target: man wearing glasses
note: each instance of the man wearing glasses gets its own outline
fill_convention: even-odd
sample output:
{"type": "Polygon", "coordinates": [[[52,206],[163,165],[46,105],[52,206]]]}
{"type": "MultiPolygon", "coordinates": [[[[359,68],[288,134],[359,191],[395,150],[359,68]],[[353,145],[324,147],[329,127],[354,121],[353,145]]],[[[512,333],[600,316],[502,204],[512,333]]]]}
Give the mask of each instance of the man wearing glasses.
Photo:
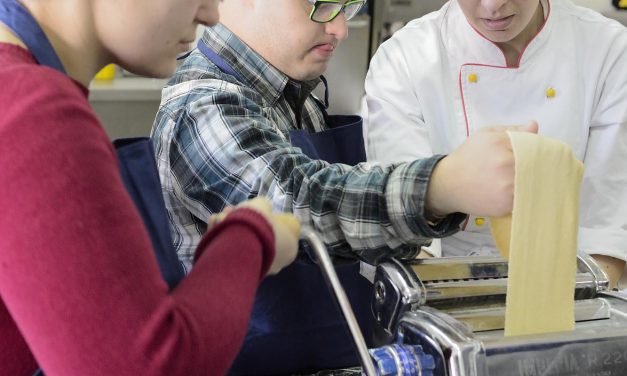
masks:
{"type": "MultiPolygon", "coordinates": [[[[500,132],[486,132],[474,136],[447,157],[440,155],[403,164],[387,166],[364,163],[352,166],[310,158],[290,143],[290,131],[322,132],[328,128],[320,104],[311,94],[341,41],[347,37],[347,21],[359,12],[365,0],[225,0],[220,4],[221,24],[207,29],[197,49],[191,52],[164,89],[161,106],[156,118],[152,136],[176,249],[187,270],[191,268],[195,248],[206,228],[206,217],[254,196],[268,196],[276,209],[294,213],[302,223],[318,232],[340,265],[357,259],[373,264],[388,256],[412,259],[430,239],[449,235],[458,230],[467,213],[482,215],[502,215],[511,211],[513,191],[513,157],[507,134],[500,132]]],[[[303,259],[274,278],[268,278],[259,289],[246,342],[232,370],[233,374],[288,374],[357,365],[358,361],[342,319],[331,300],[317,268],[302,255],[303,259]]],[[[343,268],[341,277],[368,340],[371,286],[359,275],[359,266],[353,263],[343,268]]]]}

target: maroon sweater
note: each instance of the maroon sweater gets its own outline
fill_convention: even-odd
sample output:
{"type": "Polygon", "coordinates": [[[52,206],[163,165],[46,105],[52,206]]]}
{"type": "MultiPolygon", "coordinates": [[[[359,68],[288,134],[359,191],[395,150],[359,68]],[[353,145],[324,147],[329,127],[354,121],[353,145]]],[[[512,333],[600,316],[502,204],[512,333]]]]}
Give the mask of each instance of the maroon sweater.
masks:
{"type": "Polygon", "coordinates": [[[38,363],[47,375],[219,375],[225,373],[243,340],[257,285],[268,269],[274,255],[274,239],[271,227],[261,216],[250,210],[237,210],[207,234],[199,246],[200,255],[192,273],[170,293],[160,275],[148,236],[119,176],[116,158],[108,138],[89,105],[85,88],[57,71],[36,64],[31,54],[17,46],[0,45],[0,375],[31,375],[38,363]]]}

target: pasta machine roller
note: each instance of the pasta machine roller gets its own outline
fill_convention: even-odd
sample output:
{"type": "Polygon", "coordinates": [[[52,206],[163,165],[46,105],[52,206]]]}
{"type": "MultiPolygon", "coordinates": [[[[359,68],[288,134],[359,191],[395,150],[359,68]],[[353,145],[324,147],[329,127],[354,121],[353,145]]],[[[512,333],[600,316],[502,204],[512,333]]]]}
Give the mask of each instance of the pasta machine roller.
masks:
{"type": "Polygon", "coordinates": [[[449,376],[504,376],[509,375],[532,376],[582,375],[597,376],[627,375],[627,298],[620,293],[609,291],[607,277],[590,256],[579,254],[576,283],[574,287],[575,307],[575,330],[568,332],[507,337],[503,336],[508,265],[503,259],[488,257],[463,257],[422,259],[402,263],[393,259],[380,264],[376,270],[374,280],[373,312],[378,323],[381,343],[395,343],[399,345],[417,345],[435,360],[434,375],[449,376]]]}

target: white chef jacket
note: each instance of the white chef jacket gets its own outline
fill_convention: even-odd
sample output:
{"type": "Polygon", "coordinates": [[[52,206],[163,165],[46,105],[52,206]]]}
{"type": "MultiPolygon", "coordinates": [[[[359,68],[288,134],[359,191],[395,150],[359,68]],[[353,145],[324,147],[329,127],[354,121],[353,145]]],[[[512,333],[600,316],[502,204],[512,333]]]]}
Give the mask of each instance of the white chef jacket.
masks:
{"type": "MultiPolygon", "coordinates": [[[[364,132],[369,160],[387,163],[411,160],[436,154],[448,154],[479,128],[492,125],[521,125],[536,119],[540,126],[540,134],[564,141],[571,146],[576,157],[585,163],[585,174],[581,187],[579,249],[627,260],[627,28],[588,9],[576,6],[567,0],[555,0],[544,4],[546,23],[524,50],[517,67],[506,67],[505,57],[499,48],[471,27],[455,0],[451,0],[439,10],[411,22],[381,46],[372,60],[366,82],[368,121],[364,132]]],[[[442,241],[443,255],[494,254],[496,250],[490,234],[487,219],[470,217],[463,232],[442,241]]]]}

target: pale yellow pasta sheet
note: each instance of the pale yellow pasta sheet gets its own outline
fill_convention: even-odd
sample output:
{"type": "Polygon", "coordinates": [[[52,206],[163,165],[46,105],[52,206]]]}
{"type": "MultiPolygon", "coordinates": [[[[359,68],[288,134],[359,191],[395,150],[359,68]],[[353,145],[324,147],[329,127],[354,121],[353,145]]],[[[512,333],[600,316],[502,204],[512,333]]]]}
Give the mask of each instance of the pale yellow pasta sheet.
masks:
{"type": "Polygon", "coordinates": [[[508,284],[506,303],[505,335],[510,336],[573,330],[574,326],[574,291],[576,275],[579,195],[583,169],[583,164],[574,157],[569,146],[561,142],[533,134],[521,132],[509,132],[515,158],[515,190],[513,212],[511,216],[490,219],[493,235],[504,258],[509,260],[508,284]]]}

